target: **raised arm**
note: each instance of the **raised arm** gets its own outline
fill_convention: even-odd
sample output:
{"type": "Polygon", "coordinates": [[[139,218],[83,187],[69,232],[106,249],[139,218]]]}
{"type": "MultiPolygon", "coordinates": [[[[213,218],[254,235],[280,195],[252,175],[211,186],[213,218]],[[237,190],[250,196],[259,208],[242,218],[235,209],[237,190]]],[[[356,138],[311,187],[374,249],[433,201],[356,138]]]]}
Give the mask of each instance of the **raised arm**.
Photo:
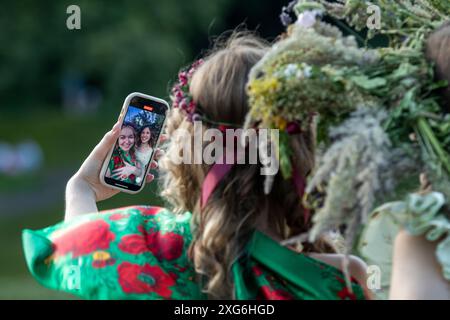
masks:
{"type": "MultiPolygon", "coordinates": [[[[83,163],[79,170],[75,174],[68,182],[66,188],[66,200],[65,221],[69,220],[77,216],[85,214],[98,212],[97,202],[110,198],[120,191],[110,188],[102,184],[99,177],[102,165],[111,149],[116,142],[120,132],[120,122],[117,122],[113,127],[103,138],[93,150],[83,163]]],[[[155,159],[157,159],[164,153],[160,150],[156,149],[155,159]]],[[[156,169],[158,165],[154,159],[151,164],[151,169],[156,169]]],[[[146,178],[147,183],[151,182],[154,178],[150,173],[146,178]]],[[[161,135],[161,141],[168,139],[165,135],[161,135]]]]}
{"type": "Polygon", "coordinates": [[[69,181],[66,187],[66,200],[65,221],[77,216],[88,213],[93,213],[98,212],[96,202],[109,198],[118,193],[115,189],[109,188],[101,184],[99,177],[102,165],[109,151],[116,141],[120,132],[120,122],[117,122],[109,132],[107,132],[103,138],[93,150],[83,163],[81,167],[69,181]]]}
{"type": "Polygon", "coordinates": [[[394,247],[390,299],[397,300],[450,299],[450,282],[443,278],[442,269],[437,260],[435,255],[437,243],[429,241],[423,236],[414,236],[403,230],[398,235],[395,240],[394,247]]]}

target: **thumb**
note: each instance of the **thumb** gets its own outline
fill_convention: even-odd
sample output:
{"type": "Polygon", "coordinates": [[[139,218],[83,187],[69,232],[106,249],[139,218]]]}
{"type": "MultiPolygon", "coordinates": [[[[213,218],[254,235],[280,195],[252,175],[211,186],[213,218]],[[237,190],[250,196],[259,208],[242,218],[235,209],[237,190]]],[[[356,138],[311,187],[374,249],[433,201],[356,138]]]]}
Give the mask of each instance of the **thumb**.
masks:
{"type": "Polygon", "coordinates": [[[109,132],[107,132],[100,142],[97,145],[92,152],[90,156],[91,157],[97,160],[102,161],[103,161],[106,156],[116,142],[120,132],[120,122],[118,121],[109,132]]]}

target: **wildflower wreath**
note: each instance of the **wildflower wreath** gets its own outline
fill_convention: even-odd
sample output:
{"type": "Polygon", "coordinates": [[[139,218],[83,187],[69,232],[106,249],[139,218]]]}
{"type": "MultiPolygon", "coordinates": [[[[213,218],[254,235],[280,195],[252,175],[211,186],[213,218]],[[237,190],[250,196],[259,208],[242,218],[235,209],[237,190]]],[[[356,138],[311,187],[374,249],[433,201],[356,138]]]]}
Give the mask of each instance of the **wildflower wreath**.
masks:
{"type": "Polygon", "coordinates": [[[281,20],[288,28],[262,60],[252,69],[248,84],[250,109],[245,126],[280,129],[278,146],[280,167],[284,178],[292,178],[292,149],[289,136],[284,130],[288,122],[299,121],[306,127],[318,113],[318,138],[321,155],[316,169],[309,178],[304,201],[315,211],[313,228],[309,235],[310,241],[325,230],[346,226],[347,250],[351,248],[358,228],[377,204],[387,202],[404,184],[411,193],[409,179],[417,180],[419,172],[426,172],[434,187],[450,198],[450,114],[446,115],[439,104],[436,89],[447,86],[446,82],[434,81],[433,65],[427,61],[424,52],[424,41],[427,35],[450,18],[450,3],[427,0],[384,1],[349,0],[336,2],[297,0],[282,9],[281,20]],[[365,27],[368,17],[367,8],[369,4],[378,5],[381,15],[381,29],[369,30],[363,39],[357,32],[365,27]],[[378,34],[388,39],[388,46],[374,49],[368,47],[368,40],[378,34]],[[345,36],[338,28],[321,20],[325,17],[340,23],[346,22],[347,31],[354,34],[345,36]],[[360,38],[365,46],[359,46],[356,37],[360,38]],[[323,196],[311,196],[318,193],[323,196]]]}

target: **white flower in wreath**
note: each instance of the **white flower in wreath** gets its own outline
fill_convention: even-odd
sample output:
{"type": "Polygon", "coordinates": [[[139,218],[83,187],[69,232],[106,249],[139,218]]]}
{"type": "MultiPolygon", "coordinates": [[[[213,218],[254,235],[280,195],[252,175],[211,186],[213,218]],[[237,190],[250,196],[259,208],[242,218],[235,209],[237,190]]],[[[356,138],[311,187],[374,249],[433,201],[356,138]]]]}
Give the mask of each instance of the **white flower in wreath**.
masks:
{"type": "Polygon", "coordinates": [[[299,73],[297,72],[301,72],[297,64],[288,64],[284,70],[283,75],[284,73],[284,76],[289,78],[290,77],[296,76],[299,73]]]}
{"type": "Polygon", "coordinates": [[[316,22],[316,20],[317,16],[321,16],[322,12],[321,10],[307,10],[298,15],[298,18],[296,22],[297,25],[304,28],[311,28],[316,22]]]}
{"type": "Polygon", "coordinates": [[[296,75],[300,78],[310,78],[312,74],[312,67],[309,65],[305,63],[302,63],[302,69],[300,74],[298,74],[296,75]]]}

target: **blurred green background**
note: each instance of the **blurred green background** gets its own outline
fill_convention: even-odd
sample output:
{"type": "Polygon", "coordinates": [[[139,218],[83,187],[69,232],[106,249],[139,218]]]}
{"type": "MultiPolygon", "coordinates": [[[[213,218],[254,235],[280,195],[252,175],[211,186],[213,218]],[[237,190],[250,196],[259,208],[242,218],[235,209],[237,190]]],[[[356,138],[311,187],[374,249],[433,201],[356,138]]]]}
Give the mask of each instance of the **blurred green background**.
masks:
{"type": "MultiPolygon", "coordinates": [[[[211,39],[243,23],[251,30],[257,29],[260,35],[271,41],[284,30],[278,18],[281,8],[289,1],[227,0],[175,0],[153,1],[149,0],[115,1],[86,0],[82,1],[18,0],[1,3],[0,18],[0,151],[0,207],[0,299],[64,299],[72,297],[42,287],[29,275],[24,261],[21,244],[21,232],[24,228],[39,229],[58,222],[63,218],[65,184],[91,150],[117,118],[125,96],[130,92],[139,91],[167,99],[170,85],[176,78],[177,71],[188,64],[210,46],[211,39]],[[15,150],[23,141],[32,141],[41,151],[41,164],[33,170],[23,171],[5,150],[15,150]],[[68,30],[66,9],[73,3],[81,8],[81,30],[68,30]]],[[[100,210],[134,204],[161,204],[156,185],[152,184],[138,195],[121,194],[99,204],[100,210]]],[[[29,160],[39,156],[38,152],[24,156],[29,160]]]]}

